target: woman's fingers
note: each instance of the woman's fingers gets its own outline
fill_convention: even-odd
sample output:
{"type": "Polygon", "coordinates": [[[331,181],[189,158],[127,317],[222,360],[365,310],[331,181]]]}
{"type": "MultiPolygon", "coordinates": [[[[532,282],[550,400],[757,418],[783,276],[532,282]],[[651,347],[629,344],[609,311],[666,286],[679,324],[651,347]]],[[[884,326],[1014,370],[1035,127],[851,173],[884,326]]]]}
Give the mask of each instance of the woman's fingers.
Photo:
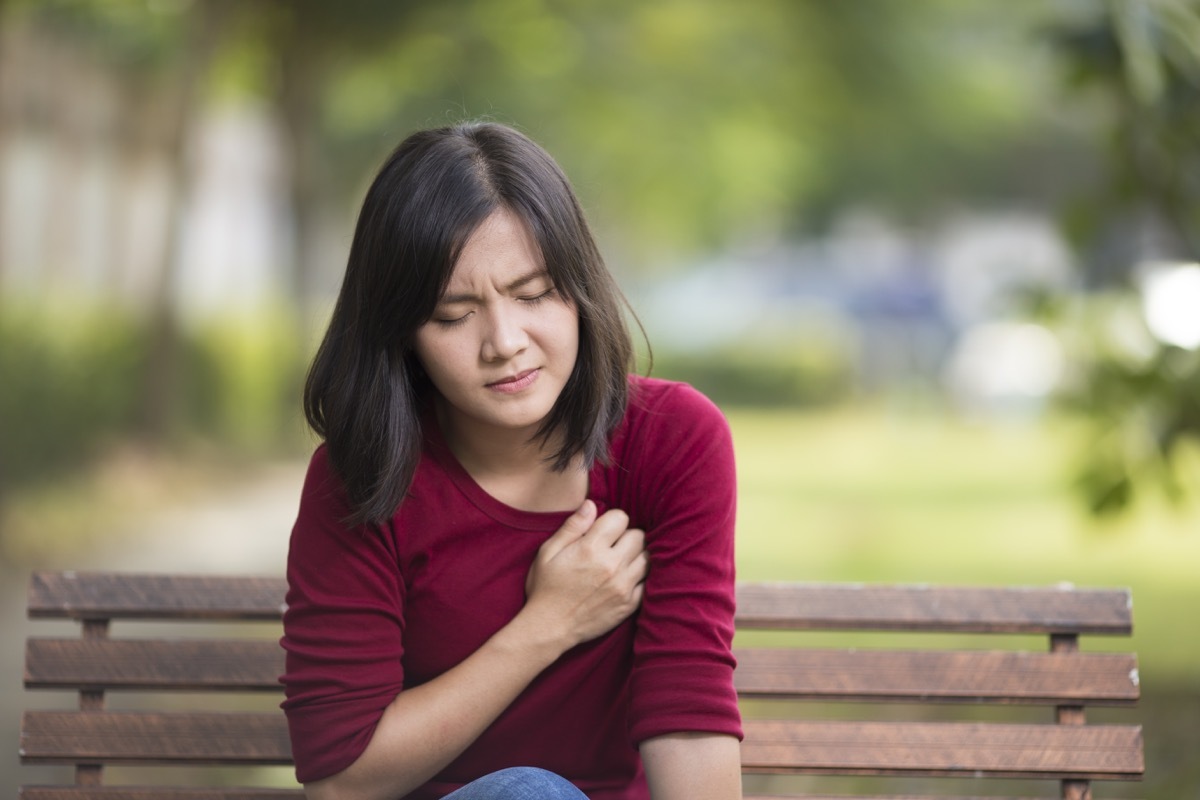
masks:
{"type": "Polygon", "coordinates": [[[619,509],[610,509],[596,519],[587,532],[586,537],[589,543],[597,548],[604,547],[612,547],[629,529],[629,517],[625,512],[619,509]]]}
{"type": "Polygon", "coordinates": [[[584,501],[578,509],[570,515],[560,528],[542,545],[540,552],[543,558],[552,559],[564,548],[588,533],[596,521],[597,508],[592,500],[588,499],[584,501]]]}
{"type": "Polygon", "coordinates": [[[588,640],[609,630],[633,613],[641,603],[649,561],[645,548],[645,535],[642,530],[629,527],[629,516],[620,510],[613,509],[597,517],[594,503],[584,502],[541,547],[526,580],[527,601],[539,609],[538,613],[548,613],[559,618],[564,634],[574,643],[588,640]]]}
{"type": "Polygon", "coordinates": [[[611,546],[623,565],[630,562],[639,554],[645,552],[645,535],[641,529],[633,528],[628,528],[623,533],[611,546]]]}
{"type": "Polygon", "coordinates": [[[538,552],[538,559],[548,564],[568,547],[585,545],[594,548],[598,552],[613,545],[624,535],[629,526],[629,515],[618,509],[611,509],[596,518],[596,507],[592,500],[584,500],[582,504],[551,537],[544,542],[538,552]]]}
{"type": "Polygon", "coordinates": [[[636,578],[639,585],[646,579],[649,571],[649,558],[648,553],[644,550],[639,550],[635,555],[629,566],[636,578]]]}

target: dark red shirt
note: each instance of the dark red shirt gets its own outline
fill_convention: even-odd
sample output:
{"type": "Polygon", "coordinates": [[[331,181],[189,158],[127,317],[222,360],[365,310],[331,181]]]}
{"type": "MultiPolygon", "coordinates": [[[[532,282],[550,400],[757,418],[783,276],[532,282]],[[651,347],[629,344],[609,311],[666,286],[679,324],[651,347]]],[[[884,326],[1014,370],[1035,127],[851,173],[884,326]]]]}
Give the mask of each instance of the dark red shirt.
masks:
{"type": "MultiPolygon", "coordinates": [[[[645,532],[651,565],[641,610],[613,631],[569,651],[542,673],[468,749],[410,798],[437,798],[484,774],[510,766],[540,766],[570,779],[594,800],[642,800],[649,796],[636,745],[649,737],[688,730],[741,736],[730,647],[733,633],[735,476],[731,439],[725,419],[711,402],[687,385],[632,376],[629,410],[612,438],[610,465],[596,464],[589,474],[589,495],[600,511],[620,507],[645,532]]],[[[284,625],[286,709],[299,781],[309,782],[333,775],[352,764],[365,749],[386,706],[404,689],[428,681],[462,661],[515,616],[524,603],[524,581],[537,549],[569,514],[520,511],[495,500],[473,481],[435,431],[430,431],[409,495],[383,531],[342,525],[349,510],[322,446],[313,454],[287,559],[289,587],[284,625]]]]}

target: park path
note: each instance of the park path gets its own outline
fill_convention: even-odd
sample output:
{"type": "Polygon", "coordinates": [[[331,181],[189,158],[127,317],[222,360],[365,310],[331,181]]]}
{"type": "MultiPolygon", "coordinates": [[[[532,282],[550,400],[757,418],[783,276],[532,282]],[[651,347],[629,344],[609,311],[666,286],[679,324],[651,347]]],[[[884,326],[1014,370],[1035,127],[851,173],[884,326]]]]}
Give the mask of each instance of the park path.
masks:
{"type": "Polygon", "coordinates": [[[78,569],[110,569],[128,571],[228,573],[283,575],[289,534],[294,521],[307,461],[265,465],[253,476],[233,487],[215,488],[185,502],[167,507],[138,519],[130,519],[120,523],[104,537],[109,543],[102,549],[86,555],[78,569]]]}
{"type": "MultiPolygon", "coordinates": [[[[295,514],[306,465],[305,461],[266,465],[231,488],[227,485],[199,491],[186,501],[167,505],[138,517],[118,521],[96,539],[107,544],[94,550],[76,553],[50,566],[65,569],[284,575],[288,539],[295,514]]],[[[0,565],[0,629],[7,644],[0,648],[0,787],[64,778],[63,768],[20,767],[18,757],[20,712],[23,707],[68,707],[73,699],[51,692],[24,693],[22,684],[25,639],[30,635],[77,635],[70,623],[32,622],[25,618],[25,595],[29,572],[0,565]]]]}

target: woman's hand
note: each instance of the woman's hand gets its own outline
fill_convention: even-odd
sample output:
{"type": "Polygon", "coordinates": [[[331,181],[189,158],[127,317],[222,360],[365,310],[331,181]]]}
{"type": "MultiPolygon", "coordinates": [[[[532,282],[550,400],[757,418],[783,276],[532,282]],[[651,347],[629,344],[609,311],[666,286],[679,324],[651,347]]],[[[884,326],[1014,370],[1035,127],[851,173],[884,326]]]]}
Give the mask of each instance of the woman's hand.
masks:
{"type": "Polygon", "coordinates": [[[562,637],[568,648],[606,633],[632,614],[640,604],[648,565],[643,531],[630,527],[626,513],[613,508],[597,518],[595,504],[587,499],[541,547],[527,576],[525,613],[536,615],[562,637]]]}

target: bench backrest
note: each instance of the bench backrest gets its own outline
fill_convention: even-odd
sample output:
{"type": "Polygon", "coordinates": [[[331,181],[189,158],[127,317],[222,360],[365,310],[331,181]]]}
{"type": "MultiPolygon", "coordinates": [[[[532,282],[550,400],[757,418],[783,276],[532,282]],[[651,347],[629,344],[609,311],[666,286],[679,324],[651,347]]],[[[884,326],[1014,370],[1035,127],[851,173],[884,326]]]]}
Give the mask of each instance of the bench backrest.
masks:
{"type": "MultiPolygon", "coordinates": [[[[743,769],[747,775],[828,775],[1037,779],[1065,798],[1087,798],[1092,780],[1138,780],[1144,771],[1140,726],[1087,723],[1084,707],[1134,705],[1139,695],[1136,658],[1131,654],[1080,652],[1080,634],[1130,635],[1132,628],[1130,594],[1124,590],[998,589],[802,584],[743,584],[738,587],[737,687],[746,711],[743,769]],[[886,648],[797,646],[795,631],[883,632],[886,648]],[[985,712],[966,719],[928,721],[930,703],[964,709],[1048,707],[1044,721],[1017,721],[985,712]],[[780,701],[851,701],[856,709],[915,708],[918,714],[875,713],[871,719],[850,718],[819,706],[823,720],[808,711],[783,720],[776,709],[793,712],[806,706],[780,701]],[[1016,634],[987,639],[1009,644],[1008,649],[961,649],[962,634],[1016,634]],[[914,634],[956,634],[948,644],[914,634]],[[1049,644],[1030,647],[1030,634],[1049,644]]],[[[300,797],[296,788],[135,788],[103,785],[105,765],[288,765],[291,757],[285,722],[277,708],[283,659],[278,639],[285,585],[283,579],[90,573],[37,573],[32,576],[27,607],[31,618],[75,619],[83,625],[80,638],[32,638],[26,643],[26,688],[77,691],[79,710],[27,710],[21,722],[21,761],[75,765],[75,784],[21,788],[27,800],[157,797],[209,799],[300,797]],[[216,693],[263,693],[257,710],[210,710],[207,699],[216,693]],[[107,698],[112,693],[171,693],[148,708],[107,709],[107,698]],[[110,636],[113,625],[170,622],[169,634],[110,636]],[[189,637],[184,622],[221,623],[216,637],[189,637]],[[176,694],[197,692],[205,707],[179,708],[176,694]]],[[[759,779],[759,788],[778,794],[780,779],[759,779]]]]}

